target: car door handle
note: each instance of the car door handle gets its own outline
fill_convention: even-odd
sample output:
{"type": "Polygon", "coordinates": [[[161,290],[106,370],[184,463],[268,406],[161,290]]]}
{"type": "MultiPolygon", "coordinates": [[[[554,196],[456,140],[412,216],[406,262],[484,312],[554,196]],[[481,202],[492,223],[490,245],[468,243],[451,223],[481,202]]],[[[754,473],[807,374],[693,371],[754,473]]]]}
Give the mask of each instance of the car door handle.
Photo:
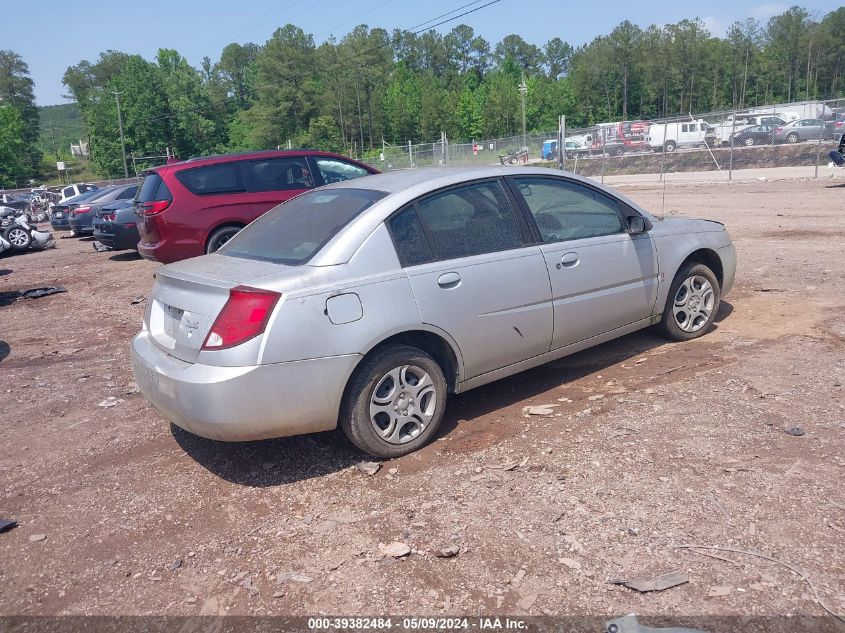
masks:
{"type": "Polygon", "coordinates": [[[442,288],[447,289],[456,288],[460,283],[461,279],[460,275],[456,272],[449,272],[443,274],[439,276],[438,281],[438,285],[442,288]]]}
{"type": "Polygon", "coordinates": [[[562,256],[560,262],[562,266],[567,267],[572,267],[576,265],[579,261],[579,257],[577,253],[573,252],[569,252],[562,256]]]}

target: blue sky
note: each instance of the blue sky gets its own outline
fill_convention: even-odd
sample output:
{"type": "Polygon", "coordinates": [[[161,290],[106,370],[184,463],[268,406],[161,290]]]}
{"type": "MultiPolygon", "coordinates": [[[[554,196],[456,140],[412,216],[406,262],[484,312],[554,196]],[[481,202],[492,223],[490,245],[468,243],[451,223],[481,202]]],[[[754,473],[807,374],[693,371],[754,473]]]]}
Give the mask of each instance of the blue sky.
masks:
{"type": "MultiPolygon", "coordinates": [[[[84,59],[95,60],[101,51],[113,49],[140,54],[151,60],[158,48],[176,48],[197,68],[205,54],[216,61],[223,47],[231,41],[263,43],[277,27],[291,21],[313,35],[318,44],[332,34],[341,36],[360,23],[387,28],[409,28],[468,3],[470,0],[430,0],[421,3],[404,0],[189,0],[144,0],[134,4],[117,0],[35,1],[1,0],[4,25],[0,48],[14,50],[29,64],[39,106],[66,102],[61,78],[66,68],[84,59]]],[[[505,0],[438,28],[443,33],[463,21],[494,44],[508,33],[516,33],[539,46],[556,35],[576,47],[611,29],[625,18],[643,26],[668,23],[695,16],[702,18],[714,34],[722,35],[733,21],[752,16],[764,21],[793,4],[742,0],[710,0],[706,2],[632,2],[628,0],[606,0],[600,3],[566,2],[559,0],[505,0]]],[[[809,0],[798,2],[818,18],[841,5],[841,0],[809,0]]]]}

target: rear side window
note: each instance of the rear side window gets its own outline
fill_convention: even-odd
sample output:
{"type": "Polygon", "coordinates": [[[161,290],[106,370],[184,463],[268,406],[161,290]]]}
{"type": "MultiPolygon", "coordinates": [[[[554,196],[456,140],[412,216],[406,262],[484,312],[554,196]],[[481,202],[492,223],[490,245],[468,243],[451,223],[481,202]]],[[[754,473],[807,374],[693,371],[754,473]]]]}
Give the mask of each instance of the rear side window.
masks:
{"type": "Polygon", "coordinates": [[[237,234],[218,252],[225,255],[270,261],[291,265],[305,264],[335,235],[359,214],[387,194],[379,190],[343,189],[316,190],[304,193],[276,207],[263,215],[237,234]]]}
{"type": "Polygon", "coordinates": [[[210,195],[231,193],[244,191],[237,162],[232,161],[183,170],[176,173],[176,178],[192,193],[198,195],[210,195]]]}
{"type": "Polygon", "coordinates": [[[311,189],[315,186],[308,166],[307,159],[303,157],[285,157],[281,158],[271,158],[260,160],[242,161],[245,182],[247,191],[252,192],[279,191],[311,189]]]}
{"type": "Polygon", "coordinates": [[[144,179],[138,191],[136,201],[142,203],[163,200],[172,200],[172,194],[164,181],[157,172],[150,172],[144,179]]]}
{"type": "Polygon", "coordinates": [[[137,192],[138,186],[133,186],[126,189],[117,196],[117,199],[123,200],[124,199],[133,199],[137,192]]]}
{"type": "Polygon", "coordinates": [[[422,264],[433,260],[434,256],[430,244],[417,214],[416,210],[413,206],[407,208],[390,220],[390,228],[394,238],[401,265],[407,267],[422,264]]]}
{"type": "Polygon", "coordinates": [[[509,204],[498,182],[480,182],[459,187],[425,198],[416,204],[421,221],[427,230],[438,259],[450,259],[522,247],[522,238],[509,204]]]}

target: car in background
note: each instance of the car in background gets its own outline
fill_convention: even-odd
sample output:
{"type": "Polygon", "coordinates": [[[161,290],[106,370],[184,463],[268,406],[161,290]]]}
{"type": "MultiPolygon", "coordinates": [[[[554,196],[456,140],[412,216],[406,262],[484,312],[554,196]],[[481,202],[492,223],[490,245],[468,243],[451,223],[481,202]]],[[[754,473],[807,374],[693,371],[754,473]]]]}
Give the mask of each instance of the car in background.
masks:
{"type": "Polygon", "coordinates": [[[94,233],[93,220],[97,211],[105,205],[118,200],[133,200],[138,190],[138,184],[122,185],[109,188],[106,193],[77,206],[70,210],[70,218],[69,222],[70,228],[76,236],[94,233]]]}
{"type": "Polygon", "coordinates": [[[245,226],[273,207],[312,188],[378,173],[374,168],[340,155],[310,150],[274,150],[204,157],[162,165],[147,172],[136,197],[136,207],[140,240],[137,251],[145,258],[166,263],[214,252],[245,226]]]}
{"type": "MultiPolygon", "coordinates": [[[[564,145],[565,149],[565,155],[569,157],[573,157],[577,155],[583,155],[591,153],[591,149],[574,140],[566,140],[564,145]]],[[[544,141],[542,148],[542,158],[546,160],[555,160],[558,156],[558,141],[553,139],[544,141]]]]}
{"type": "Polygon", "coordinates": [[[774,133],[775,127],[770,125],[758,125],[743,129],[733,135],[733,139],[734,145],[742,145],[749,146],[771,144],[774,142],[774,133]]]}
{"type": "Polygon", "coordinates": [[[118,200],[102,207],[97,211],[93,222],[94,238],[110,250],[118,251],[132,249],[136,249],[139,241],[139,235],[137,227],[137,218],[132,200],[118,200]]]}
{"type": "Polygon", "coordinates": [[[77,184],[68,185],[59,189],[60,198],[58,202],[60,204],[65,202],[72,198],[84,193],[90,192],[99,189],[96,185],[85,183],[79,183],[77,184]]]}
{"type": "Polygon", "coordinates": [[[820,119],[800,119],[781,126],[777,126],[774,131],[774,138],[775,142],[783,142],[792,144],[803,141],[825,139],[832,139],[833,135],[834,123],[824,121],[820,119]]]}
{"type": "Polygon", "coordinates": [[[19,194],[12,194],[4,193],[0,195],[0,206],[2,206],[17,209],[27,209],[29,205],[29,199],[19,194]]]}
{"type": "MultiPolygon", "coordinates": [[[[249,225],[216,253],[157,268],[142,327],[130,345],[132,369],[140,390],[165,418],[192,433],[217,440],[244,441],[331,430],[339,426],[359,449],[382,458],[397,457],[419,448],[435,437],[450,393],[461,393],[655,324],[671,340],[688,341],[708,333],[735,278],[736,251],[723,223],[679,217],[657,218],[623,196],[588,179],[557,170],[519,166],[401,170],[321,187],[280,205],[249,225]]],[[[687,347],[668,352],[683,357],[687,347]]]]}
{"type": "Polygon", "coordinates": [[[70,225],[71,211],[80,204],[95,201],[97,197],[101,196],[107,193],[108,189],[95,189],[79,194],[60,203],[56,203],[52,208],[50,219],[51,227],[55,230],[62,230],[66,231],[70,230],[70,225]]]}

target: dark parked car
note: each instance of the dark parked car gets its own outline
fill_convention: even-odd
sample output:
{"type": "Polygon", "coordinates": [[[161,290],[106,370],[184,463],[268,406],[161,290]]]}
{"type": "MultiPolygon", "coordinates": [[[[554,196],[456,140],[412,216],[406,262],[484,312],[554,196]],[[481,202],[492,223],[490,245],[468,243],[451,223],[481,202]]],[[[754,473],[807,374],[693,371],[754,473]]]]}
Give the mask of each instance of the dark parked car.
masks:
{"type": "Polygon", "coordinates": [[[136,194],[138,187],[137,183],[132,185],[122,185],[109,188],[104,194],[93,200],[89,199],[86,204],[82,204],[77,206],[71,210],[70,227],[77,235],[94,233],[93,220],[97,211],[104,206],[119,200],[133,200],[136,194]]]}
{"type": "Polygon", "coordinates": [[[773,144],[774,140],[774,126],[764,125],[757,125],[742,130],[734,134],[734,145],[744,145],[748,146],[769,144],[773,144]]]}
{"type": "Polygon", "coordinates": [[[147,173],[136,199],[140,240],[137,251],[145,258],[168,263],[216,251],[247,224],[277,205],[315,187],[378,173],[374,168],[340,155],[310,150],[275,150],[228,155],[203,157],[157,167],[147,173]]]}
{"type": "Polygon", "coordinates": [[[94,238],[105,246],[115,251],[131,249],[137,249],[139,238],[137,226],[137,217],[134,210],[133,200],[119,200],[104,206],[97,211],[93,222],[94,232],[94,238]]]}
{"type": "Polygon", "coordinates": [[[28,199],[21,195],[9,194],[4,193],[0,195],[0,206],[8,207],[16,209],[26,209],[29,205],[28,199]]]}
{"type": "Polygon", "coordinates": [[[70,212],[78,205],[95,201],[98,197],[106,193],[109,189],[95,189],[83,193],[68,199],[61,203],[55,204],[52,208],[51,216],[50,220],[51,226],[54,230],[70,230],[70,212]]]}

